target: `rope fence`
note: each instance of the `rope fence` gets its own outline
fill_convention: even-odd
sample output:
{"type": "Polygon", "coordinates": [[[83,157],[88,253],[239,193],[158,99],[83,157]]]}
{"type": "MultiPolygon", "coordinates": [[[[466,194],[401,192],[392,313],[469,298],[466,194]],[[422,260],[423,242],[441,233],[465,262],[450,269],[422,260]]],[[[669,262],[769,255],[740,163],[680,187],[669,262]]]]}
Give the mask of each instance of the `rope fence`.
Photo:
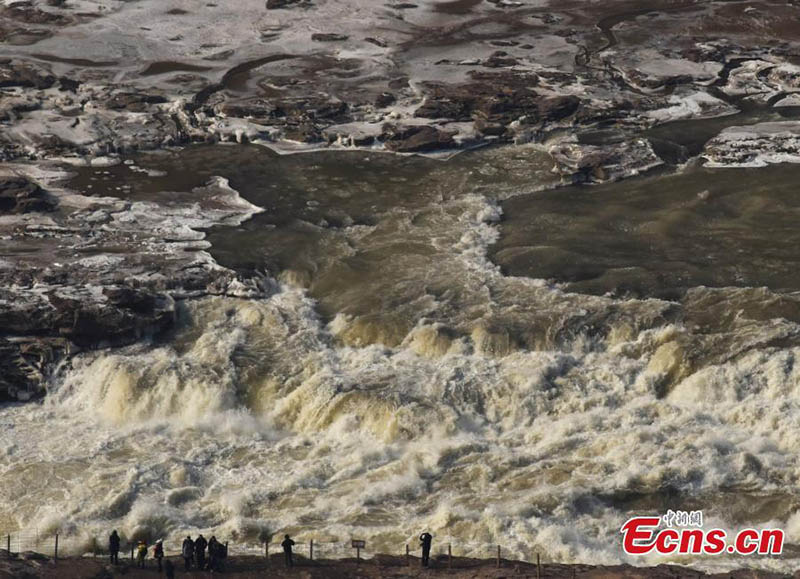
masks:
{"type": "MultiPolygon", "coordinates": [[[[57,560],[66,556],[89,557],[110,557],[108,537],[81,536],[59,533],[40,533],[38,529],[27,529],[0,533],[0,550],[7,550],[9,554],[36,553],[57,560]]],[[[299,564],[329,560],[360,560],[375,559],[378,564],[405,565],[419,565],[421,549],[417,541],[404,544],[389,552],[383,548],[378,552],[372,552],[368,542],[358,541],[338,542],[309,540],[294,542],[293,555],[299,564]],[[387,562],[380,559],[392,559],[387,562]]],[[[435,539],[430,555],[430,561],[438,567],[473,567],[484,566],[492,559],[498,568],[505,564],[504,553],[509,553],[500,545],[488,545],[479,549],[470,548],[469,553],[457,553],[457,542],[449,537],[435,539]]],[[[263,559],[267,565],[283,565],[284,551],[280,541],[274,540],[260,543],[219,540],[227,547],[227,558],[244,556],[263,559]]],[[[119,559],[134,561],[137,542],[123,539],[120,544],[119,559]]],[[[164,544],[164,552],[171,557],[181,555],[181,544],[164,544]]],[[[536,577],[541,575],[541,557],[535,553],[536,577]]]]}

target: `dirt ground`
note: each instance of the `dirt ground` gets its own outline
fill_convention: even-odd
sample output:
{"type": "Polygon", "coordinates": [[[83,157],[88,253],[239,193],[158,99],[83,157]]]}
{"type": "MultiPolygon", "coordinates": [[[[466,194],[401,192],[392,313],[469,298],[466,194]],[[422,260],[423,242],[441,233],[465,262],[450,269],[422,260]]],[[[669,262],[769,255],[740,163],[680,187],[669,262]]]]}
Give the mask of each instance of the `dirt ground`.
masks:
{"type": "MultiPolygon", "coordinates": [[[[219,574],[234,578],[282,578],[327,579],[447,577],[455,579],[480,578],[562,578],[609,579],[614,578],[643,579],[715,577],[737,579],[770,579],[788,576],[779,574],[744,569],[723,574],[710,575],[683,567],[662,565],[654,567],[568,565],[543,563],[537,573],[537,566],[526,562],[502,560],[499,568],[495,560],[484,560],[457,558],[449,565],[446,557],[433,561],[430,568],[421,568],[419,558],[410,557],[407,565],[405,557],[377,556],[368,560],[347,559],[310,561],[299,557],[296,566],[290,569],[284,568],[281,556],[276,554],[268,560],[257,557],[233,557],[222,574],[198,571],[184,571],[182,558],[170,558],[175,566],[175,577],[190,578],[205,578],[219,574]]],[[[0,558],[0,578],[28,579],[41,578],[76,579],[102,579],[124,577],[131,579],[164,577],[165,573],[159,573],[153,561],[149,561],[145,570],[134,568],[129,561],[121,561],[119,565],[109,565],[105,560],[89,558],[68,558],[57,561],[35,554],[23,554],[22,557],[0,558]]],[[[792,576],[800,577],[799,571],[792,576]]]]}

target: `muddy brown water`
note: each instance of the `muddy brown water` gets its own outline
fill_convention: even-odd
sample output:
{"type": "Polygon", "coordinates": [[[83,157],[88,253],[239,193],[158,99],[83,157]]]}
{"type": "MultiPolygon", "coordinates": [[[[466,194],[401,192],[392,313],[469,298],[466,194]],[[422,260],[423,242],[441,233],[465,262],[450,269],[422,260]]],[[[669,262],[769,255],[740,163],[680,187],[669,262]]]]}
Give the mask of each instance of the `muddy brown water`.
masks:
{"type": "Polygon", "coordinates": [[[596,187],[574,187],[508,199],[503,205],[505,218],[500,239],[492,251],[492,257],[508,274],[566,281],[571,289],[588,293],[629,292],[639,295],[667,295],[695,286],[763,286],[792,292],[799,290],[800,236],[795,225],[800,213],[799,166],[781,165],[761,169],[692,169],[682,174],[635,179],[596,187]]]}
{"type": "MultiPolygon", "coordinates": [[[[431,206],[472,193],[503,199],[499,240],[490,248],[490,256],[507,274],[565,282],[571,290],[595,294],[611,293],[666,297],[675,296],[694,286],[766,286],[779,291],[800,291],[797,220],[800,216],[799,166],[782,164],[761,169],[725,169],[691,168],[680,174],[661,174],[598,186],[576,186],[526,194],[538,188],[520,176],[509,176],[508,183],[484,177],[472,167],[496,162],[503,153],[469,152],[449,161],[361,152],[334,152],[281,156],[256,146],[199,147],[172,153],[145,155],[137,160],[145,167],[162,171],[164,176],[149,177],[126,166],[80,169],[70,186],[81,188],[92,183],[95,193],[121,194],[114,189],[122,180],[132,188],[129,197],[164,200],[163,191],[174,191],[175,200],[214,175],[224,175],[243,196],[266,210],[238,228],[217,227],[209,232],[213,256],[223,265],[243,271],[300,269],[312,279],[336,262],[357,259],[343,255],[342,228],[388,223],[399,210],[408,218],[423,223],[431,206]]],[[[395,255],[430,251],[426,241],[412,242],[398,230],[396,242],[381,249],[355,248],[360,275],[395,255]]],[[[661,132],[673,136],[684,131],[683,123],[662,127],[661,132]]],[[[707,127],[710,132],[726,119],[693,122],[707,127]]],[[[547,161],[538,157],[544,175],[547,161]]]]}

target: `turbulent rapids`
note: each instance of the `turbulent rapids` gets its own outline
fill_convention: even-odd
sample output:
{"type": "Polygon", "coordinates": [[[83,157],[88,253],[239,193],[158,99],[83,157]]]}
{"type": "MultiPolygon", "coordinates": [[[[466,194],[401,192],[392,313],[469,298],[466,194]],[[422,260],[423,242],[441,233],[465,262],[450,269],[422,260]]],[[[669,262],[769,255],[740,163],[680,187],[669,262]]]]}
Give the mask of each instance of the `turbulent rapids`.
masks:
{"type": "MultiPolygon", "coordinates": [[[[265,272],[273,281],[271,295],[260,300],[213,297],[179,302],[177,329],[145,343],[81,354],[57,375],[43,404],[7,407],[0,416],[4,438],[0,493],[0,528],[35,528],[43,535],[56,529],[87,542],[116,526],[126,536],[167,537],[174,545],[186,532],[200,530],[254,545],[277,531],[328,544],[364,536],[373,552],[397,552],[424,527],[465,554],[487,556],[498,542],[517,557],[600,563],[624,561],[617,533],[630,514],[702,509],[709,523],[734,530],[745,524],[784,527],[790,544],[800,541],[795,490],[800,483],[798,386],[800,382],[800,299],[797,272],[797,187],[800,170],[779,167],[743,174],[697,168],[679,176],[654,176],[597,188],[536,192],[552,180],[546,156],[527,148],[470,153],[446,162],[358,153],[279,157],[255,147],[200,147],[136,158],[136,165],[81,169],[72,184],[105,188],[125,182],[140,199],[161,190],[185,191],[217,175],[263,212],[234,227],[222,226],[209,230],[210,252],[219,264],[243,272],[265,272]],[[769,246],[763,241],[765,223],[787,234],[769,246]]],[[[763,564],[789,569],[792,555],[763,564]]]]}

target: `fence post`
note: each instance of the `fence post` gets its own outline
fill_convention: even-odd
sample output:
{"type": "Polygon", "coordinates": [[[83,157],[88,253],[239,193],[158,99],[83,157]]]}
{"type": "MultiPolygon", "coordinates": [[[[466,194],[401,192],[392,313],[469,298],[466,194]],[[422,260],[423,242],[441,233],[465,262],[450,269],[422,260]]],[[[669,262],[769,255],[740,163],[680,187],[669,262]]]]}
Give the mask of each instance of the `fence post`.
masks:
{"type": "Polygon", "coordinates": [[[497,549],[496,564],[497,568],[500,568],[501,564],[501,549],[500,545],[497,545],[497,549]]]}
{"type": "Polygon", "coordinates": [[[537,551],[536,557],[537,565],[537,579],[540,579],[541,575],[540,555],[537,551]]]}
{"type": "Polygon", "coordinates": [[[265,558],[267,559],[267,563],[269,563],[269,540],[265,541],[265,558]]]}
{"type": "Polygon", "coordinates": [[[449,570],[452,566],[452,555],[451,544],[448,544],[448,568],[449,570]]]}
{"type": "Polygon", "coordinates": [[[131,561],[134,561],[134,545],[135,544],[131,543],[131,553],[130,557],[131,561]]]}
{"type": "Polygon", "coordinates": [[[58,551],[59,535],[57,532],[55,535],[54,560],[56,563],[58,560],[58,551]]]}
{"type": "Polygon", "coordinates": [[[314,543],[313,539],[310,540],[309,549],[309,557],[310,561],[313,561],[314,547],[314,543]]]}
{"type": "Polygon", "coordinates": [[[409,546],[407,543],[405,547],[406,553],[405,558],[406,566],[410,566],[409,547],[409,546]]]}

